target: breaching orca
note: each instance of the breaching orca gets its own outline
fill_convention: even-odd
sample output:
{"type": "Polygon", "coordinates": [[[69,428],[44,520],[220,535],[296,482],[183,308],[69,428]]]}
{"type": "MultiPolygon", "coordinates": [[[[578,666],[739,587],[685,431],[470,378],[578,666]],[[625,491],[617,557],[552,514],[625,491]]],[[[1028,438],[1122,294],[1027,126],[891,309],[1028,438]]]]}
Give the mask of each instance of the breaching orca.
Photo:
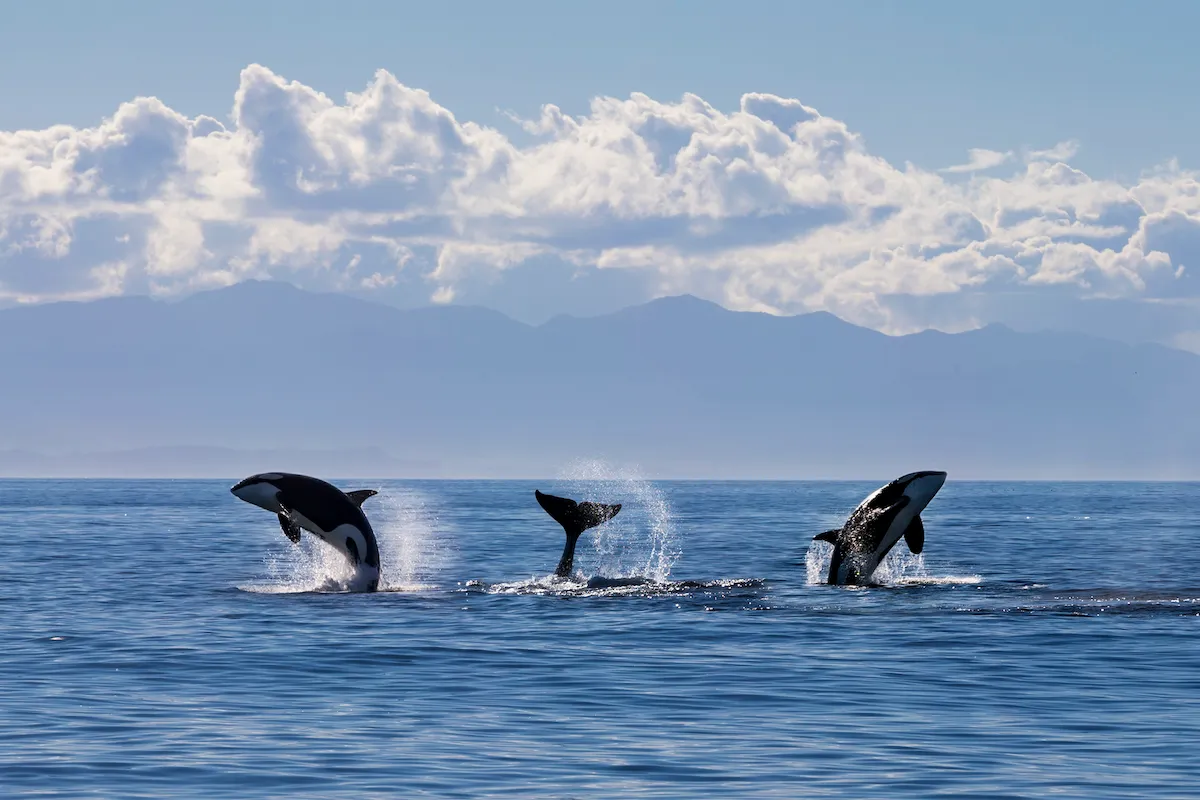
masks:
{"type": "Polygon", "coordinates": [[[572,570],[575,547],[580,536],[584,531],[597,526],[615,517],[621,508],[621,504],[607,505],[587,501],[579,503],[573,500],[545,494],[535,490],[535,496],[538,502],[549,515],[562,526],[566,534],[566,543],[560,560],[554,574],[560,577],[569,576],[572,570]]]}
{"type": "Polygon", "coordinates": [[[309,476],[285,473],[261,473],[244,479],[231,488],[231,492],[240,499],[276,514],[284,534],[294,544],[299,543],[302,530],[307,530],[342,553],[356,570],[356,588],[370,592],[378,589],[380,560],[377,542],[371,526],[361,509],[361,503],[378,492],[369,489],[344,492],[324,481],[309,476]]]}
{"type": "Polygon", "coordinates": [[[909,474],[890,482],[867,497],[851,514],[842,528],[823,532],[814,538],[834,545],[827,580],[829,584],[859,585],[869,583],[873,573],[893,546],[903,537],[912,553],[922,553],[924,542],[924,528],[920,515],[945,482],[948,473],[939,471],[924,471],[909,474]]]}

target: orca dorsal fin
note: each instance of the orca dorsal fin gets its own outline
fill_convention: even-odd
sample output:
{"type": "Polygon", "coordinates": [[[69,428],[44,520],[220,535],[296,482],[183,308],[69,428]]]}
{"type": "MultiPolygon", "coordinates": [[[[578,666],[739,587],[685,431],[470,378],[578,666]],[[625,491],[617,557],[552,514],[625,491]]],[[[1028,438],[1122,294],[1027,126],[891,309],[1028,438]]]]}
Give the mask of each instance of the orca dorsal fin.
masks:
{"type": "Polygon", "coordinates": [[[286,515],[281,512],[278,516],[279,523],[284,534],[293,544],[299,544],[301,537],[301,528],[286,515]]]}
{"type": "Polygon", "coordinates": [[[922,518],[918,515],[912,521],[906,529],[904,533],[904,538],[907,545],[913,554],[920,554],[923,550],[925,535],[922,518]]]}
{"type": "Polygon", "coordinates": [[[363,490],[353,490],[345,493],[355,505],[361,507],[363,502],[367,499],[379,493],[376,490],[368,489],[363,490]]]}
{"type": "Polygon", "coordinates": [[[824,541],[832,544],[836,544],[837,536],[841,533],[841,529],[835,529],[831,530],[828,530],[813,537],[814,540],[824,541]]]}

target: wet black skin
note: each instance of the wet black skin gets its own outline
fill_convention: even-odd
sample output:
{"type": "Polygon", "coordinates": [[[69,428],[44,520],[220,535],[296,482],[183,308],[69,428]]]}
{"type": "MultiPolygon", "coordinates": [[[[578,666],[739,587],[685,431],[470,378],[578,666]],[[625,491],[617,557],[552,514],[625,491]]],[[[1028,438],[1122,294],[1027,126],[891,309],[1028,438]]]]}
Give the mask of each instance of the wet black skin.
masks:
{"type": "MultiPolygon", "coordinates": [[[[827,583],[835,584],[843,561],[849,553],[855,555],[875,552],[896,515],[907,505],[907,498],[902,496],[898,498],[893,497],[892,507],[882,504],[872,504],[872,508],[866,511],[858,508],[841,530],[828,532],[835,535],[828,537],[824,534],[820,537],[827,541],[833,540],[834,548],[827,577],[827,583]],[[881,508],[886,510],[882,514],[878,513],[881,508]]],[[[856,568],[849,573],[846,583],[850,585],[867,585],[868,583],[856,568]]],[[[914,519],[914,525],[921,525],[920,516],[914,519]]]]}

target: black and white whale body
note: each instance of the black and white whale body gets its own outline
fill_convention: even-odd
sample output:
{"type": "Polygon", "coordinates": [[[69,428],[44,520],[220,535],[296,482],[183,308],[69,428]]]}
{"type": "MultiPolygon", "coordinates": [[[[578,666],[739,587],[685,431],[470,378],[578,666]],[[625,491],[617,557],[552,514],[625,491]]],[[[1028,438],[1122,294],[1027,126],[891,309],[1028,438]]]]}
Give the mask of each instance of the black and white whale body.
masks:
{"type": "Polygon", "coordinates": [[[361,503],[378,492],[369,489],[344,492],[323,480],[299,474],[271,472],[250,476],[231,488],[231,492],[240,499],[276,514],[284,534],[293,543],[299,543],[302,530],[307,530],[342,553],[355,569],[354,589],[373,593],[378,588],[380,563],[377,541],[370,524],[361,509],[361,503]]]}
{"type": "Polygon", "coordinates": [[[946,481],[947,473],[939,471],[924,471],[909,474],[890,482],[867,497],[851,514],[842,528],[819,533],[814,539],[831,543],[834,547],[827,578],[829,584],[860,585],[869,583],[872,575],[894,545],[903,537],[912,553],[922,553],[924,542],[924,528],[920,515],[946,481]]]}
{"type": "Polygon", "coordinates": [[[554,574],[560,577],[569,576],[573,567],[574,552],[578,539],[583,532],[610,520],[621,510],[621,504],[607,505],[587,501],[580,503],[570,499],[544,494],[535,489],[535,496],[538,502],[549,515],[562,526],[566,534],[565,547],[554,574]]]}

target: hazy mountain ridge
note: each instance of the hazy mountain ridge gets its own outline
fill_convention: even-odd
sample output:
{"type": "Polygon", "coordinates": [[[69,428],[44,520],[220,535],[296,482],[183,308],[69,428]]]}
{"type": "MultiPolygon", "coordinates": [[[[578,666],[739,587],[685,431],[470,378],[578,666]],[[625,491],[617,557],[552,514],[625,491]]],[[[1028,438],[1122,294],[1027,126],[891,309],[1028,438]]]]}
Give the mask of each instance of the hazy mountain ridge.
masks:
{"type": "Polygon", "coordinates": [[[665,298],[595,318],[557,317],[535,328],[486,309],[454,306],[404,310],[339,295],[307,293],[286,284],[251,282],[166,303],[136,297],[0,310],[0,369],[5,378],[0,417],[0,474],[138,474],[217,474],[262,460],[266,470],[303,462],[311,471],[409,476],[552,475],[572,459],[596,457],[641,467],[648,475],[726,477],[882,477],[915,468],[944,468],[961,477],[1200,477],[1200,426],[1193,412],[1200,389],[1200,356],[1155,345],[1130,345],[1069,333],[1018,333],[999,325],[954,335],[931,331],[893,338],[822,313],[788,317],[732,312],[693,297],[665,298]]]}

